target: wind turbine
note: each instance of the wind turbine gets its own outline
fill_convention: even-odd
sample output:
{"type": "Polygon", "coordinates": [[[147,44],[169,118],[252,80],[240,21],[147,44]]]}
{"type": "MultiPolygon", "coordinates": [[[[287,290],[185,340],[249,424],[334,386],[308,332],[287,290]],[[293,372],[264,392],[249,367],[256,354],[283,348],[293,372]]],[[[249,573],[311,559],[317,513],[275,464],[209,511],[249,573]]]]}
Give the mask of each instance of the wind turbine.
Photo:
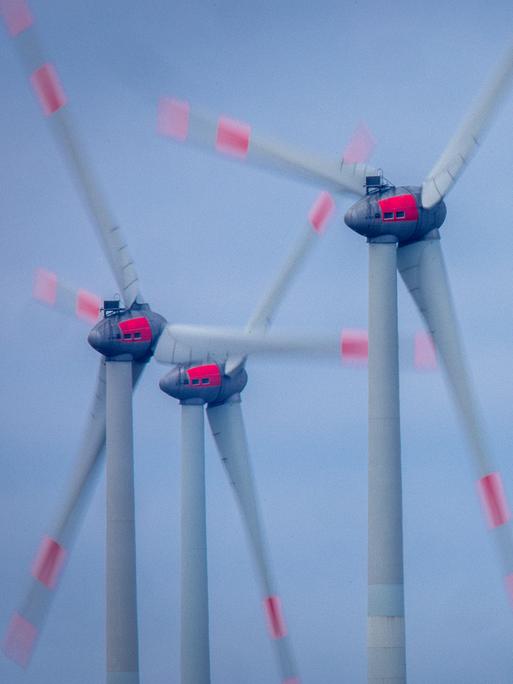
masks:
{"type": "Polygon", "coordinates": [[[323,159],[274,140],[257,135],[248,124],[223,116],[216,118],[192,108],[187,101],[171,98],[162,99],[159,106],[159,130],[164,135],[225,154],[287,176],[319,185],[341,195],[362,197],[344,215],[349,228],[367,238],[369,246],[369,414],[368,657],[368,682],[406,682],[403,564],[401,459],[398,366],[397,299],[396,275],[398,271],[432,335],[470,446],[471,460],[488,523],[499,550],[508,595],[513,596],[513,543],[511,535],[510,514],[501,478],[494,465],[482,424],[482,420],[465,360],[441,248],[439,231],[446,217],[445,197],[458,179],[480,143],[490,119],[510,86],[513,69],[513,47],[510,47],[433,168],[420,186],[394,187],[380,172],[365,165],[323,159]]]}
{"type": "MultiPolygon", "coordinates": [[[[4,644],[6,653],[20,664],[27,664],[49,607],[96,474],[101,465],[104,444],[107,452],[107,679],[110,684],[133,684],[139,680],[133,465],[132,393],[156,347],[165,325],[163,317],[152,311],[142,296],[134,264],[121,230],[114,219],[82,149],[67,107],[67,99],[54,66],[46,61],[34,30],[34,19],[25,0],[2,0],[0,7],[9,32],[14,39],[22,62],[64,158],[81,194],[122,297],[122,303],[110,301],[104,303],[104,316],[89,334],[89,342],[101,354],[95,395],[80,453],[79,465],[72,486],[51,534],[44,538],[32,568],[33,580],[21,608],[12,618],[4,644]]],[[[266,604],[273,638],[280,642],[279,653],[289,681],[294,681],[293,667],[278,599],[270,576],[254,491],[251,484],[240,412],[233,402],[211,410],[211,422],[224,425],[218,432],[218,446],[225,458],[250,532],[261,577],[267,591],[266,604]],[[237,443],[233,442],[232,430],[239,430],[237,443]],[[236,467],[235,460],[240,455],[244,462],[236,467]]],[[[226,333],[217,331],[214,343],[204,339],[191,345],[174,339],[172,328],[167,328],[164,338],[166,361],[189,366],[210,357],[219,386],[241,390],[243,385],[231,382],[231,376],[246,376],[242,368],[247,354],[259,352],[275,354],[310,351],[330,354],[337,348],[338,340],[320,348],[317,340],[281,338],[277,340],[243,331],[226,333]],[[225,358],[214,349],[215,344],[221,344],[226,357],[239,359],[224,378],[225,358]]],[[[292,256],[267,302],[265,316],[259,327],[264,330],[273,311],[306,252],[311,238],[307,235],[292,256]]],[[[309,232],[320,232],[331,207],[331,199],[324,193],[311,219],[309,232]]],[[[196,416],[189,425],[184,407],[184,449],[191,453],[191,446],[202,434],[196,416]]],[[[199,681],[187,673],[183,682],[199,681]]],[[[179,375],[194,373],[180,369],[179,375]]],[[[198,532],[194,525],[187,534],[198,532]]]]}

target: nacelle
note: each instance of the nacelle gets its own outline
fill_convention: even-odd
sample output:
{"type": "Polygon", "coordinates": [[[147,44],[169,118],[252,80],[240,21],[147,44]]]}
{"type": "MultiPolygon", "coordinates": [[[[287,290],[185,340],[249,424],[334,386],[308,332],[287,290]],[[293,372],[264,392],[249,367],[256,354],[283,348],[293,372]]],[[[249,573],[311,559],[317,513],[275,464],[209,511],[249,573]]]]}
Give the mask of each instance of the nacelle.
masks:
{"type": "Polygon", "coordinates": [[[440,227],[444,222],[446,215],[446,207],[443,201],[428,209],[424,209],[421,204],[421,187],[408,187],[388,188],[381,192],[372,192],[354,204],[345,214],[344,221],[352,230],[371,239],[389,235],[394,235],[399,243],[403,243],[418,240],[431,231],[440,227]]]}

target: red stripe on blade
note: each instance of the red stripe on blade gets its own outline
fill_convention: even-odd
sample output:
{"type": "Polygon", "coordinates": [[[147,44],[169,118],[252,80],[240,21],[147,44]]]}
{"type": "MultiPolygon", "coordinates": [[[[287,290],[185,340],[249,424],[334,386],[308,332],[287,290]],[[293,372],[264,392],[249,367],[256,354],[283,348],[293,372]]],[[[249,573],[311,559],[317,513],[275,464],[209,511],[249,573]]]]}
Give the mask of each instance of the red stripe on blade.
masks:
{"type": "Polygon", "coordinates": [[[508,506],[500,474],[495,472],[482,477],[478,482],[478,488],[481,499],[486,515],[489,527],[494,528],[503,525],[512,517],[508,506]]]}
{"type": "Polygon", "coordinates": [[[333,199],[328,192],[322,192],[319,196],[309,212],[309,221],[315,231],[319,233],[323,232],[326,223],[329,219],[333,212],[335,204],[333,199]]]}
{"type": "Polygon", "coordinates": [[[221,152],[244,158],[248,152],[251,130],[250,126],[244,123],[221,116],[218,123],[216,139],[216,149],[221,152]]]}
{"type": "Polygon", "coordinates": [[[97,296],[84,290],[78,290],[75,303],[75,307],[76,315],[80,318],[93,323],[97,322],[100,313],[101,301],[97,296]]]}
{"type": "Polygon", "coordinates": [[[65,561],[67,553],[65,549],[53,539],[45,536],[42,541],[35,560],[32,567],[32,575],[49,589],[54,589],[57,583],[65,561]]]}
{"type": "Polygon", "coordinates": [[[18,613],[14,613],[9,623],[4,641],[1,648],[7,657],[22,667],[27,667],[37,638],[38,631],[35,626],[18,613]]]}
{"type": "Polygon", "coordinates": [[[430,334],[425,332],[420,332],[415,334],[414,343],[414,365],[416,369],[434,370],[437,366],[436,352],[433,340],[430,334]]]}
{"type": "Polygon", "coordinates": [[[34,23],[34,20],[27,3],[25,0],[0,0],[0,12],[3,16],[4,21],[11,37],[15,37],[28,28],[34,23]]]}
{"type": "Polygon", "coordinates": [[[158,133],[164,136],[172,137],[183,142],[188,137],[190,106],[188,102],[170,98],[162,98],[159,103],[158,108],[158,118],[157,127],[158,133]]]}
{"type": "Polygon", "coordinates": [[[50,305],[54,305],[57,297],[57,277],[55,273],[40,268],[36,270],[33,289],[33,297],[38,300],[50,305]]]}
{"type": "Polygon", "coordinates": [[[512,605],[513,605],[513,573],[511,573],[504,577],[504,579],[506,587],[506,589],[512,605]]]}
{"type": "Polygon", "coordinates": [[[268,626],[270,634],[273,639],[279,639],[285,637],[287,633],[285,624],[281,608],[281,602],[279,596],[269,596],[264,601],[264,606],[268,621],[268,626]]]}
{"type": "Polygon", "coordinates": [[[343,161],[349,164],[366,162],[370,157],[374,149],[376,142],[369,128],[362,122],[354,131],[343,154],[343,161]]]}
{"type": "Polygon", "coordinates": [[[67,102],[67,98],[61,85],[56,71],[52,64],[47,63],[32,73],[30,78],[32,86],[39,100],[45,116],[50,116],[64,106],[67,102]]]}
{"type": "Polygon", "coordinates": [[[366,330],[343,330],[341,337],[341,354],[343,362],[354,363],[366,363],[368,359],[368,335],[366,330]]]}

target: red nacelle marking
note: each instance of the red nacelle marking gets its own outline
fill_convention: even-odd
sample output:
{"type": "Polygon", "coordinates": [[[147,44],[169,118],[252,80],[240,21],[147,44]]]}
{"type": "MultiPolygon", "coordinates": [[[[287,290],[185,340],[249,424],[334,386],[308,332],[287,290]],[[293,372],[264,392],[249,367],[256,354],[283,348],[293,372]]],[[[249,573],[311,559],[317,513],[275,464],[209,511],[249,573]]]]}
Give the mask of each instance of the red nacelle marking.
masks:
{"type": "Polygon", "coordinates": [[[482,477],[478,482],[478,487],[481,498],[486,514],[488,522],[490,528],[495,528],[504,524],[511,518],[511,514],[507,502],[500,474],[495,472],[482,477]]]}
{"type": "Polygon", "coordinates": [[[45,536],[42,541],[37,555],[32,568],[32,575],[49,589],[53,589],[56,586],[66,558],[66,550],[57,542],[49,537],[45,536]]]}
{"type": "Polygon", "coordinates": [[[36,627],[25,618],[18,613],[14,613],[8,625],[6,636],[2,645],[2,648],[6,656],[24,668],[29,664],[31,654],[37,637],[38,631],[36,627]]]}
{"type": "Polygon", "coordinates": [[[143,317],[134,318],[123,321],[118,324],[122,334],[122,341],[127,343],[140,342],[148,342],[152,340],[152,335],[151,328],[147,319],[143,317]],[[129,335],[129,338],[124,336],[129,335]]]}
{"type": "Polygon", "coordinates": [[[309,215],[309,222],[317,233],[323,232],[326,223],[329,219],[333,211],[335,204],[333,199],[328,192],[322,192],[318,197],[311,209],[309,215]]]}
{"type": "Polygon", "coordinates": [[[25,0],[0,0],[0,12],[3,16],[5,22],[7,26],[10,36],[14,38],[33,24],[34,20],[29,8],[25,0]]]}
{"type": "Polygon", "coordinates": [[[67,98],[61,85],[55,68],[50,64],[46,64],[34,71],[30,78],[34,90],[39,100],[45,116],[50,116],[64,106],[67,102],[67,98]]]}
{"type": "Polygon", "coordinates": [[[430,334],[425,332],[420,332],[415,335],[414,344],[414,368],[430,370],[436,369],[437,365],[437,361],[436,352],[433,340],[430,334]]]}
{"type": "Polygon", "coordinates": [[[231,154],[235,156],[244,158],[248,152],[251,129],[249,125],[241,122],[224,117],[220,117],[218,124],[215,147],[220,152],[231,154]]]}
{"type": "Polygon", "coordinates": [[[203,383],[203,386],[207,385],[210,386],[221,386],[221,375],[219,367],[215,364],[208,364],[187,369],[187,373],[189,380],[192,384],[193,380],[200,381],[193,386],[202,387],[202,379],[208,379],[208,382],[203,383]]]}
{"type": "Polygon", "coordinates": [[[381,217],[383,222],[410,221],[417,221],[419,216],[418,207],[415,198],[412,194],[404,194],[379,200],[378,203],[380,207],[382,216],[381,217]],[[397,212],[403,212],[404,216],[397,216],[397,212]],[[393,214],[389,218],[385,218],[385,214],[393,214]]]}
{"type": "Polygon", "coordinates": [[[281,602],[279,596],[270,596],[264,599],[264,605],[268,621],[269,630],[270,634],[273,639],[279,639],[286,636],[287,632],[281,608],[281,602]]]}

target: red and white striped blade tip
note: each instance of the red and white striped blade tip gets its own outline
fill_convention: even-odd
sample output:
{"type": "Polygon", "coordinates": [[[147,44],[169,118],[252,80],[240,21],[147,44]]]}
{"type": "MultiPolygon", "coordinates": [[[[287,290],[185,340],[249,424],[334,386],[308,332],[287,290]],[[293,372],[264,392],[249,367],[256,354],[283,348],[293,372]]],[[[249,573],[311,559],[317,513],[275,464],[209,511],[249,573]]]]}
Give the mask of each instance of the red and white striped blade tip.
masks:
{"type": "Polygon", "coordinates": [[[366,330],[360,329],[343,329],[341,335],[340,350],[342,361],[349,364],[364,365],[368,363],[368,334],[366,330]]]}
{"type": "Polygon", "coordinates": [[[75,315],[79,318],[89,323],[95,324],[100,317],[101,299],[95,294],[83,289],[75,290],[66,285],[61,282],[55,273],[38,267],[35,273],[33,289],[32,294],[35,299],[49,306],[55,307],[70,315],[75,315]]]}
{"type": "Polygon", "coordinates": [[[376,146],[376,141],[370,130],[364,122],[361,122],[354,131],[343,153],[343,161],[348,164],[359,163],[364,163],[369,160],[376,146]]]}
{"type": "Polygon", "coordinates": [[[335,203],[331,195],[327,192],[321,192],[312,206],[310,210],[308,220],[317,233],[322,233],[324,230],[333,213],[335,207],[335,203]]]}
{"type": "Polygon", "coordinates": [[[57,585],[65,563],[67,555],[67,550],[55,540],[45,535],[42,541],[35,559],[32,566],[32,576],[49,589],[54,589],[57,585]]]}
{"type": "Polygon", "coordinates": [[[37,628],[19,613],[14,613],[8,625],[5,637],[2,644],[2,649],[7,658],[24,668],[28,666],[35,646],[38,634],[37,628]]]}
{"type": "MultiPolygon", "coordinates": [[[[192,134],[193,139],[198,135],[203,145],[208,139],[213,142],[215,151],[242,159],[248,155],[251,135],[251,127],[246,123],[224,116],[212,119],[196,114],[194,121],[194,130],[192,134]]],[[[161,135],[173,138],[182,142],[191,138],[191,110],[190,105],[187,101],[166,97],[159,100],[157,130],[161,135]]]]}
{"type": "Polygon", "coordinates": [[[0,0],[0,13],[6,25],[8,31],[11,37],[15,37],[28,28],[33,24],[34,20],[26,0],[0,0]]]}
{"type": "Polygon", "coordinates": [[[266,614],[270,636],[274,639],[280,639],[286,636],[287,632],[281,605],[281,599],[277,596],[269,596],[264,599],[264,607],[266,614]]]}

